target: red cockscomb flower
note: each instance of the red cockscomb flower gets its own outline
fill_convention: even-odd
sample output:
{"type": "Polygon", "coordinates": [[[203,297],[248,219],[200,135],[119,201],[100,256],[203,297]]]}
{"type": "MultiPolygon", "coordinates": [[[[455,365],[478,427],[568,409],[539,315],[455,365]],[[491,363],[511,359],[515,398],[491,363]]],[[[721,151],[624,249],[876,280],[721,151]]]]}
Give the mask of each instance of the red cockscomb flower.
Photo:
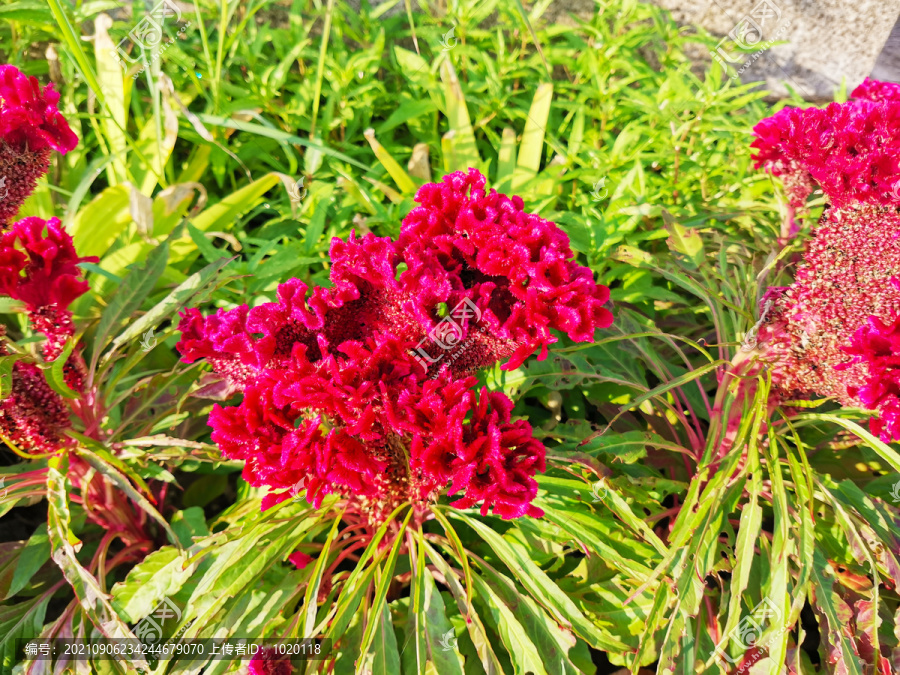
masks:
{"type": "Polygon", "coordinates": [[[833,397],[842,404],[876,410],[881,414],[871,427],[885,439],[900,438],[900,401],[895,370],[896,318],[900,313],[900,214],[900,86],[868,80],[853,92],[855,100],[821,109],[786,109],[756,126],[757,163],[785,179],[796,205],[802,202],[817,183],[830,201],[813,233],[791,286],[767,296],[770,307],[759,335],[762,358],[773,366],[773,381],[784,398],[812,395],[833,397]]]}
{"type": "Polygon", "coordinates": [[[486,191],[484,177],[474,170],[447,175],[442,183],[423,186],[415,197],[420,204],[404,221],[398,242],[370,235],[332,242],[331,287],[312,290],[295,278],[279,286],[275,302],[220,311],[204,319],[195,309],[183,312],[178,347],[187,363],[204,357],[244,398],[238,407],[215,406],[209,418],[214,440],[227,457],[245,461],[244,476],[251,484],[282,491],[264,498],[264,508],[304,490],[309,501],[317,506],[327,493],[350,498],[358,511],[374,522],[404,501],[425,504],[443,489],[457,495],[457,506],[478,505],[505,518],[542,514],[531,503],[538,492],[534,474],[545,469],[544,450],[526,422],[511,420],[512,402],[500,393],[474,392],[476,370],[504,361],[506,368],[516,367],[538,348],[544,357],[557,329],[580,341],[592,340],[596,329],[610,325],[609,290],[594,283],[590,270],[576,265],[565,234],[553,224],[523,210],[522,200],[486,191]]]}
{"type": "Polygon", "coordinates": [[[855,93],[861,97],[842,104],[833,103],[825,108],[786,108],[756,125],[754,132],[757,138],[751,145],[757,151],[753,158],[758,168],[763,168],[784,181],[794,207],[802,206],[816,186],[822,189],[831,204],[841,206],[863,203],[893,208],[900,205],[900,99],[896,95],[896,86],[867,80],[855,93]]]}
{"type": "Polygon", "coordinates": [[[858,399],[869,410],[878,411],[880,417],[870,420],[870,430],[885,442],[900,440],[900,315],[888,324],[876,317],[872,317],[853,334],[849,345],[843,348],[844,352],[854,358],[840,369],[861,363],[865,369],[862,385],[848,387],[848,395],[858,399]]]}
{"type": "Polygon", "coordinates": [[[851,98],[868,100],[877,102],[881,101],[900,100],[900,84],[875,80],[867,77],[851,94],[851,98]]]}
{"type": "Polygon", "coordinates": [[[33,330],[44,334],[47,338],[43,351],[46,359],[52,360],[61,352],[67,338],[75,333],[68,306],[77,298],[87,291],[88,286],[77,263],[98,261],[97,257],[78,257],[71,238],[56,218],[45,221],[35,216],[15,222],[10,231],[0,235],[0,293],[26,303],[33,330]]]}
{"type": "Polygon", "coordinates": [[[52,149],[64,154],[77,146],[78,140],[57,108],[59,96],[50,83],[42,89],[36,78],[26,76],[13,66],[0,65],[0,229],[4,229],[14,217],[21,205],[34,189],[38,178],[47,172],[52,149]]]}

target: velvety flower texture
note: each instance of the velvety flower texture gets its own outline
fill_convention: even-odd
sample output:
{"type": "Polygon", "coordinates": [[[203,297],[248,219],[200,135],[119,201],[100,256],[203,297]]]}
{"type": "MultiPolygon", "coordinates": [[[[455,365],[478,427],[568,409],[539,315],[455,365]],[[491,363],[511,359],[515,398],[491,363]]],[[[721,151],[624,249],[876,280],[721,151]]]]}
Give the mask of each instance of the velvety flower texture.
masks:
{"type": "Polygon", "coordinates": [[[834,397],[846,405],[860,405],[859,400],[846,389],[864,385],[866,369],[862,363],[835,369],[850,360],[843,348],[850,344],[851,336],[873,316],[892,317],[900,308],[900,292],[890,282],[892,277],[900,274],[900,216],[872,206],[859,206],[828,209],[815,229],[797,271],[794,283],[777,296],[758,338],[766,347],[769,357],[777,356],[777,384],[792,398],[808,394],[834,397]]]}
{"type": "MultiPolygon", "coordinates": [[[[88,288],[76,263],[97,258],[80,258],[76,254],[71,237],[66,233],[58,219],[26,218],[15,223],[10,231],[0,235],[0,294],[22,301],[26,306],[32,330],[44,333],[46,339],[42,346],[44,358],[51,361],[59,356],[67,339],[76,332],[68,306],[88,288]]],[[[11,395],[0,403],[0,431],[24,453],[45,454],[54,452],[70,442],[63,432],[70,426],[68,409],[62,398],[51,389],[37,365],[18,360],[14,366],[11,395]]],[[[64,368],[69,387],[80,391],[83,365],[79,355],[72,355],[64,368]]]]}
{"type": "Polygon", "coordinates": [[[824,108],[786,108],[756,125],[754,132],[757,138],[752,144],[756,165],[783,179],[793,207],[800,207],[817,186],[822,189],[832,205],[841,206],[861,203],[892,207],[900,207],[900,86],[868,80],[853,92],[854,99],[843,104],[833,103],[824,108]]]}
{"type": "MultiPolygon", "coordinates": [[[[824,110],[784,111],[757,126],[757,130],[779,130],[785,134],[778,143],[753,144],[758,147],[765,146],[765,165],[776,172],[792,163],[806,171],[809,185],[814,181],[824,189],[829,203],[813,232],[793,283],[787,289],[770,289],[766,321],[759,331],[760,355],[773,367],[773,380],[785,399],[811,395],[832,397],[844,405],[876,410],[881,416],[871,422],[872,429],[886,440],[900,437],[900,411],[893,383],[896,341],[891,337],[900,309],[900,173],[897,154],[900,140],[894,129],[900,114],[900,86],[868,81],[853,93],[858,100],[831,105],[824,110]],[[880,192],[897,185],[897,192],[880,192]]],[[[788,174],[785,181],[796,188],[798,173],[788,174]]]]}
{"type": "MultiPolygon", "coordinates": [[[[867,409],[879,411],[879,417],[870,421],[871,431],[886,442],[900,438],[900,316],[887,325],[876,317],[872,317],[852,335],[850,346],[844,347],[845,352],[853,357],[849,363],[838,367],[840,369],[860,364],[866,366],[862,386],[849,386],[848,394],[859,399],[867,409]]],[[[893,286],[900,285],[895,278],[893,286]]]]}
{"type": "Polygon", "coordinates": [[[68,305],[88,290],[88,286],[77,263],[84,262],[99,262],[97,257],[79,257],[75,250],[72,238],[66,233],[58,219],[52,218],[48,222],[34,216],[15,222],[10,231],[0,235],[0,293],[26,303],[33,330],[43,333],[47,339],[43,348],[45,359],[52,360],[61,352],[67,338],[75,333],[68,305]]]}
{"type": "Polygon", "coordinates": [[[442,183],[423,186],[396,242],[371,235],[332,241],[331,287],[309,290],[301,280],[291,279],[279,286],[276,302],[249,308],[245,306],[203,317],[194,309],[182,313],[180,350],[187,363],[204,357],[244,398],[238,407],[215,406],[210,416],[213,438],[227,457],[246,461],[244,476],[251,484],[285,490],[264,500],[264,507],[305,489],[307,499],[317,505],[328,492],[347,496],[373,520],[380,520],[402,501],[425,503],[446,487],[462,508],[477,504],[505,518],[542,514],[531,502],[538,491],[534,473],[545,470],[544,451],[526,422],[511,420],[512,402],[502,394],[475,390],[474,371],[502,361],[508,369],[557,340],[549,329],[561,330],[576,340],[592,340],[595,329],[611,324],[607,288],[594,284],[590,270],[574,264],[566,236],[554,224],[524,212],[522,200],[484,191],[485,179],[475,170],[448,175],[442,183]]]}
{"type": "Polygon", "coordinates": [[[12,373],[12,386],[10,396],[0,402],[0,432],[4,437],[4,441],[12,443],[21,451],[30,454],[48,454],[53,453],[69,441],[63,432],[70,426],[68,411],[61,397],[50,388],[38,366],[18,360],[14,365],[12,373]]]}
{"type": "Polygon", "coordinates": [[[77,146],[78,140],[57,108],[59,96],[50,83],[42,89],[36,77],[28,77],[12,66],[0,64],[0,231],[5,228],[18,211],[19,207],[32,192],[38,179],[47,172],[52,149],[64,154],[77,146]]]}

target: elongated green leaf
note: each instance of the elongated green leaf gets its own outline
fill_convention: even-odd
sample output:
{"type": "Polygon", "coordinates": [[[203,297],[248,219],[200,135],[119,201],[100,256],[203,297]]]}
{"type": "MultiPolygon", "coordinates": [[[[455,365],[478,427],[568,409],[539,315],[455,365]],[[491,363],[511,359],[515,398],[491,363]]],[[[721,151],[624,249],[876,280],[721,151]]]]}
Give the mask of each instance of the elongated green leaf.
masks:
{"type": "Polygon", "coordinates": [[[515,576],[538,601],[551,609],[558,620],[564,624],[572,626],[576,633],[595,648],[611,651],[626,651],[628,647],[614,638],[603,633],[588,620],[570,598],[566,596],[552,580],[531,560],[523,546],[504,538],[484,523],[459,512],[452,512],[452,516],[464,522],[474,529],[491,547],[496,554],[510,569],[515,576]]]}
{"type": "Polygon", "coordinates": [[[542,656],[537,649],[524,628],[518,621],[510,609],[481,577],[477,575],[473,579],[477,592],[482,596],[485,605],[506,649],[513,667],[515,675],[525,675],[530,672],[536,675],[546,675],[542,656]]]}
{"type": "Polygon", "coordinates": [[[30,639],[40,634],[44,623],[48,604],[52,598],[53,592],[48,592],[17,604],[6,604],[0,605],[0,673],[6,674],[13,672],[13,667],[17,665],[17,646],[16,641],[20,639],[30,639]]]}
{"type": "Polygon", "coordinates": [[[319,141],[309,140],[283,131],[258,124],[206,114],[197,114],[198,119],[208,126],[216,126],[244,131],[261,136],[310,148],[325,155],[353,165],[364,170],[369,170],[368,166],[350,157],[323,144],[319,141]]]}
{"type": "Polygon", "coordinates": [[[397,675],[400,671],[400,659],[389,606],[383,603],[377,617],[372,619],[371,623],[377,626],[372,645],[374,656],[372,663],[372,675],[397,675]]]}
{"type": "MultiPolygon", "coordinates": [[[[137,639],[122,621],[109,602],[94,576],[82,566],[77,557],[74,543],[81,544],[70,530],[70,518],[65,480],[69,459],[64,455],[51,457],[48,461],[47,483],[49,536],[51,547],[51,558],[60,568],[73,589],[82,607],[103,635],[107,637],[119,637],[137,639]]],[[[132,662],[135,667],[149,670],[148,665],[143,658],[133,658],[132,662]]]]}
{"type": "Polygon", "coordinates": [[[323,574],[329,559],[330,551],[339,530],[340,518],[335,518],[327,538],[316,561],[304,595],[304,601],[305,615],[303,636],[312,636],[316,622],[318,593],[323,574]]]}
{"type": "Polygon", "coordinates": [[[25,587],[34,575],[50,558],[50,550],[49,535],[45,524],[41,524],[27,542],[20,553],[14,574],[7,592],[7,597],[12,597],[25,587]]]}
{"type": "Polygon", "coordinates": [[[851,618],[843,602],[833,591],[834,573],[821,551],[817,549],[814,555],[812,578],[815,594],[814,608],[826,618],[828,624],[820,629],[825,649],[829,654],[830,663],[836,671],[852,675],[863,675],[864,670],[852,638],[849,634],[851,618]]]}
{"type": "Polygon", "coordinates": [[[196,566],[192,564],[187,564],[188,556],[176,547],[166,546],[152,553],[130,570],[125,580],[115,584],[111,590],[114,607],[133,624],[143,617],[149,615],[162,599],[176,594],[192,574],[196,566]]]}
{"type": "MultiPolygon", "coordinates": [[[[361,653],[366,654],[373,642],[376,630],[380,624],[377,618],[385,607],[385,600],[389,586],[393,580],[393,574],[400,548],[405,538],[405,531],[414,510],[410,508],[397,534],[389,555],[385,562],[376,586],[371,607],[370,619],[363,636],[361,647],[361,653]]],[[[396,653],[396,644],[391,628],[391,638],[393,642],[393,649],[396,653]]],[[[387,645],[382,643],[381,650],[386,649],[387,645]]],[[[399,669],[399,657],[397,657],[397,666],[399,669]]]]}
{"type": "Polygon", "coordinates": [[[858,424],[850,420],[833,415],[827,414],[800,415],[797,419],[820,419],[824,421],[828,421],[843,427],[861,439],[890,465],[895,471],[900,472],[900,455],[892,448],[858,424]]]}
{"type": "Polygon", "coordinates": [[[364,135],[376,156],[377,159],[388,172],[402,193],[411,195],[417,190],[417,185],[408,174],[393,157],[377,140],[373,129],[368,129],[364,135]]]}
{"type": "Polygon", "coordinates": [[[48,384],[56,393],[65,398],[70,399],[77,399],[80,395],[70,388],[66,382],[64,368],[76,344],[75,338],[69,338],[66,343],[62,351],[51,363],[50,368],[45,368],[44,371],[48,384]]]}
{"type": "Polygon", "coordinates": [[[106,189],[75,215],[72,225],[68,229],[73,238],[76,250],[83,256],[105,256],[117,238],[132,221],[129,208],[132,187],[126,184],[121,184],[106,189]]]}
{"type": "Polygon", "coordinates": [[[543,153],[544,139],[548,122],[553,93],[553,86],[550,82],[539,85],[536,92],[528,114],[518,154],[517,164],[512,179],[512,191],[518,191],[529,181],[535,178],[539,170],[543,153]]]}
{"type": "Polygon", "coordinates": [[[464,95],[455,70],[449,59],[445,59],[441,64],[440,71],[444,86],[444,92],[446,112],[449,120],[450,137],[453,147],[453,170],[464,170],[470,167],[478,168],[481,162],[476,143],[464,95]]]}
{"type": "Polygon", "coordinates": [[[667,243],[671,250],[679,254],[681,258],[689,268],[698,269],[704,264],[706,258],[702,240],[697,230],[693,228],[686,228],[676,221],[668,212],[663,210],[664,226],[669,235],[667,243]]]}
{"type": "Polygon", "coordinates": [[[199,293],[212,283],[232,259],[223,258],[218,261],[209,265],[192,275],[149,311],[138,319],[114,339],[112,345],[117,348],[141,335],[146,331],[154,328],[161,322],[186,305],[193,296],[199,293]]]}
{"type": "Polygon", "coordinates": [[[121,323],[129,318],[153,290],[166,267],[169,249],[168,243],[164,242],[150,253],[144,265],[130,271],[102,314],[95,333],[92,349],[92,363],[96,364],[99,354],[106,345],[110,335],[121,323]]]}
{"type": "Polygon", "coordinates": [[[85,447],[76,448],[75,452],[93,468],[124,493],[152,518],[158,522],[168,535],[173,544],[180,547],[180,543],[176,535],[166,520],[145,496],[132,486],[128,479],[112,464],[106,461],[95,453],[85,447]]]}
{"type": "Polygon", "coordinates": [[[481,664],[486,675],[499,675],[504,672],[486,632],[484,625],[471,603],[469,596],[470,591],[463,588],[455,571],[450,567],[445,559],[426,542],[422,542],[426,553],[431,562],[443,576],[456,602],[459,612],[467,618],[466,627],[480,659],[481,664]]]}
{"type": "MultiPolygon", "coordinates": [[[[282,179],[280,174],[272,172],[229,194],[220,201],[206,209],[191,219],[191,224],[201,231],[227,231],[233,228],[240,215],[247,212],[257,204],[265,193],[279,183],[282,179]]],[[[187,235],[171,243],[170,263],[175,263],[191,257],[196,251],[194,241],[187,235]]]]}
{"type": "MultiPolygon", "coordinates": [[[[438,673],[449,675],[462,675],[461,658],[456,647],[456,640],[452,626],[446,616],[445,605],[430,571],[425,569],[421,579],[423,602],[423,638],[426,645],[428,661],[432,662],[438,673]]],[[[425,547],[420,547],[423,553],[425,547]]]]}

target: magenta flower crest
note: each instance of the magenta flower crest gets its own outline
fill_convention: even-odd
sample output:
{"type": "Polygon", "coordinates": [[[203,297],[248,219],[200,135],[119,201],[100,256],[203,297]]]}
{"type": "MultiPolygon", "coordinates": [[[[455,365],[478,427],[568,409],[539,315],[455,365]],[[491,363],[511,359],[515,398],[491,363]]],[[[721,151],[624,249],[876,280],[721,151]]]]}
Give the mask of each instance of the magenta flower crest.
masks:
{"type": "Polygon", "coordinates": [[[12,66],[0,64],[0,197],[0,230],[4,229],[18,211],[21,205],[34,189],[38,179],[48,171],[51,150],[65,154],[77,145],[78,139],[57,107],[59,96],[51,83],[42,88],[36,77],[28,77],[12,66]]]}
{"type": "Polygon", "coordinates": [[[545,451],[525,421],[512,419],[512,402],[500,392],[476,391],[475,371],[502,361],[505,368],[517,367],[538,348],[544,358],[557,330],[581,341],[592,340],[596,329],[610,325],[609,290],[594,283],[590,270],[576,265],[566,237],[555,225],[523,210],[522,200],[486,191],[484,176],[473,170],[448,175],[441,183],[422,186],[415,199],[420,203],[404,220],[398,241],[368,235],[332,241],[331,288],[309,288],[297,278],[279,286],[275,302],[220,311],[206,318],[194,309],[182,313],[180,350],[186,362],[204,358],[244,398],[238,406],[215,406],[210,416],[214,439],[226,457],[245,461],[244,476],[251,484],[280,491],[265,499],[265,507],[304,489],[307,499],[317,506],[326,494],[343,495],[374,522],[404,501],[425,505],[444,489],[456,497],[455,505],[465,508],[478,504],[504,518],[542,514],[531,503],[538,492],[534,474],[545,469],[545,451]]]}

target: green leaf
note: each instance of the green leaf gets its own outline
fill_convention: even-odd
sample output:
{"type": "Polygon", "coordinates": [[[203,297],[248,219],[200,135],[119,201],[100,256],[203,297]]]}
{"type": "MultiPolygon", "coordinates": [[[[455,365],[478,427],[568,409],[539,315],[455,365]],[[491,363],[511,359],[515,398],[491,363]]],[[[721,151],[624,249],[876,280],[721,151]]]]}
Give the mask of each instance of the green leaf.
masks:
{"type": "Polygon", "coordinates": [[[543,151],[545,131],[548,123],[553,94],[553,83],[546,82],[538,86],[530,109],[527,115],[526,122],[519,150],[516,168],[513,175],[511,188],[514,192],[518,191],[530,181],[536,177],[540,167],[543,151]]]}
{"type": "Polygon", "coordinates": [[[456,71],[448,58],[441,63],[440,72],[444,85],[445,111],[449,120],[449,137],[453,150],[454,165],[451,170],[464,170],[470,167],[478,168],[481,162],[465,100],[456,71]]]}
{"type": "Polygon", "coordinates": [[[392,156],[377,140],[373,129],[368,129],[364,134],[377,159],[387,171],[403,194],[410,195],[416,192],[417,186],[409,175],[392,156]]]}
{"type": "Polygon", "coordinates": [[[276,129],[248,122],[201,113],[196,116],[204,124],[210,126],[216,126],[244,131],[264,137],[273,139],[277,141],[300,145],[312,149],[325,155],[350,164],[364,170],[370,169],[366,165],[317,141],[313,141],[276,129]]]}
{"type": "MultiPolygon", "coordinates": [[[[370,611],[370,620],[363,635],[361,646],[361,653],[366,654],[373,642],[378,622],[371,620],[372,615],[381,615],[382,607],[386,609],[385,600],[389,586],[393,580],[394,569],[400,549],[405,539],[406,528],[415,509],[409,508],[406,516],[395,536],[395,540],[376,584],[370,611]]],[[[392,648],[396,651],[396,644],[395,640],[392,648]]],[[[397,657],[397,668],[399,668],[399,657],[397,657]]],[[[393,632],[391,628],[391,635],[393,640],[393,632]]]]}
{"type": "Polygon", "coordinates": [[[423,606],[423,637],[426,645],[428,660],[432,662],[437,672],[443,675],[462,675],[460,656],[455,646],[455,638],[452,634],[453,626],[447,618],[443,599],[438,590],[431,572],[425,569],[421,579],[423,606]]]}
{"type": "Polygon", "coordinates": [[[36,597],[17,604],[6,604],[0,605],[0,671],[5,675],[12,672],[13,667],[17,664],[17,646],[16,641],[20,639],[29,639],[39,635],[43,627],[48,604],[52,598],[53,592],[48,592],[36,597]]]}
{"type": "Polygon", "coordinates": [[[65,380],[64,368],[76,344],[76,338],[69,338],[66,343],[61,353],[51,362],[50,368],[44,368],[44,374],[49,385],[56,393],[65,398],[70,399],[75,399],[79,398],[79,394],[70,388],[65,380]]]}
{"type": "MultiPolygon", "coordinates": [[[[250,210],[261,200],[263,195],[281,181],[281,174],[272,172],[230,193],[219,202],[209,207],[191,219],[191,224],[201,231],[226,231],[232,228],[240,216],[250,210]]],[[[185,236],[171,243],[170,263],[176,263],[188,258],[195,253],[195,245],[189,236],[185,236]]]]}
{"type": "Polygon", "coordinates": [[[806,419],[818,419],[831,422],[843,427],[861,439],[873,450],[887,462],[895,471],[900,472],[900,455],[892,448],[858,424],[850,420],[839,417],[835,415],[825,414],[798,415],[797,420],[806,419]]]}
{"type": "Polygon", "coordinates": [[[526,632],[510,609],[481,577],[476,574],[473,579],[477,592],[482,596],[484,603],[506,649],[513,667],[515,675],[525,675],[529,673],[536,675],[546,675],[543,658],[526,632]]]}
{"type": "Polygon", "coordinates": [[[468,591],[462,587],[459,577],[442,556],[423,540],[422,545],[432,563],[443,576],[456,602],[460,614],[466,617],[466,627],[486,675],[499,675],[504,672],[491,643],[481,619],[469,600],[468,591]]]}
{"type": "Polygon", "coordinates": [[[106,345],[110,335],[122,322],[128,320],[152,291],[166,267],[169,250],[168,242],[164,242],[150,253],[144,265],[129,271],[107,307],[103,311],[95,333],[92,348],[92,363],[96,364],[99,354],[106,345]]]}
{"type": "Polygon", "coordinates": [[[176,594],[193,573],[197,565],[188,563],[188,555],[174,546],[165,546],[151,553],[131,569],[125,579],[115,584],[112,588],[113,607],[131,623],[135,623],[141,618],[150,614],[162,599],[176,594]]]}
{"type": "Polygon", "coordinates": [[[189,222],[186,226],[190,237],[196,246],[202,257],[209,263],[214,263],[222,258],[222,252],[217,249],[204,234],[189,222]]]}
{"type": "Polygon", "coordinates": [[[7,597],[12,597],[22,590],[42,566],[50,560],[50,547],[49,536],[46,525],[41,524],[27,542],[19,554],[16,568],[7,593],[7,597]]]}
{"type": "Polygon", "coordinates": [[[4,400],[9,397],[12,391],[13,373],[14,366],[17,361],[23,358],[23,354],[9,354],[0,356],[0,400],[4,400]]]}
{"type": "Polygon", "coordinates": [[[131,324],[127,329],[113,340],[113,347],[117,348],[141,335],[148,330],[156,328],[159,323],[187,305],[192,297],[199,293],[215,281],[221,271],[233,259],[223,258],[218,261],[210,264],[189,277],[149,311],[131,324]]]}
{"type": "Polygon", "coordinates": [[[303,636],[312,636],[316,621],[319,590],[324,572],[329,559],[332,546],[339,530],[341,518],[334,518],[332,526],[315,563],[304,594],[304,625],[303,636]]]}
{"type": "Polygon", "coordinates": [[[117,238],[132,221],[130,213],[131,186],[123,184],[105,189],[86,206],[78,211],[69,230],[73,238],[76,249],[81,256],[105,256],[117,238]]]}
{"type": "Polygon", "coordinates": [[[400,671],[400,659],[390,611],[388,604],[383,604],[377,620],[373,622],[377,627],[376,633],[372,646],[374,657],[372,664],[372,675],[398,675],[400,671]]]}
{"type": "Polygon", "coordinates": [[[603,633],[587,619],[572,600],[562,592],[556,584],[532,561],[524,547],[506,539],[484,523],[455,510],[451,515],[472,527],[510,569],[513,574],[522,584],[539,602],[547,607],[562,624],[572,626],[576,633],[592,646],[607,651],[626,651],[629,647],[616,639],[603,633]]]}
{"type": "MultiPolygon", "coordinates": [[[[97,580],[78,560],[75,544],[80,547],[81,543],[70,530],[70,515],[68,505],[68,498],[65,483],[68,466],[67,455],[53,456],[48,461],[47,482],[48,528],[51,547],[51,558],[60,568],[73,589],[81,606],[102,635],[109,637],[126,637],[136,639],[128,627],[124,624],[107,599],[97,580]]],[[[134,667],[149,670],[148,665],[144,659],[135,658],[131,661],[134,667]]]]}
{"type": "Polygon", "coordinates": [[[843,601],[833,590],[834,572],[820,550],[815,549],[812,575],[813,585],[815,589],[815,601],[811,604],[817,612],[826,619],[826,625],[820,625],[820,633],[825,650],[829,653],[829,660],[835,672],[841,672],[847,675],[864,675],[863,667],[852,638],[848,634],[850,620],[843,601]]]}
{"type": "Polygon", "coordinates": [[[74,451],[100,474],[116,487],[123,492],[146,513],[160,524],[169,537],[173,544],[180,546],[179,540],[165,518],[161,515],[146,497],[133,487],[127,478],[111,463],[85,447],[78,447],[74,451]]]}
{"type": "Polygon", "coordinates": [[[664,228],[670,235],[667,241],[669,248],[680,255],[689,268],[698,269],[704,264],[706,256],[702,240],[697,230],[693,228],[686,228],[679,224],[667,211],[663,210],[664,228]]]}

